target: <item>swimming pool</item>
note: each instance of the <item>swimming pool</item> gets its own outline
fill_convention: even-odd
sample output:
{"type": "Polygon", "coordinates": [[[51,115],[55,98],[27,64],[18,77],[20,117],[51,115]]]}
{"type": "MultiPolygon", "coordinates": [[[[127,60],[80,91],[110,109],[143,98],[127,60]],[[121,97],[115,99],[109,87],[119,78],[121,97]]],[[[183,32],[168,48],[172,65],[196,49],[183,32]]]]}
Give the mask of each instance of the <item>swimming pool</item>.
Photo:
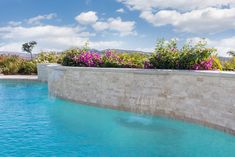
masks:
{"type": "Polygon", "coordinates": [[[78,104],[48,96],[47,84],[34,82],[0,81],[0,156],[85,156],[83,157],[92,156],[110,157],[114,156],[125,157],[217,157],[231,157],[235,155],[235,137],[225,133],[198,125],[166,118],[140,115],[132,113],[100,108],[78,104]]]}

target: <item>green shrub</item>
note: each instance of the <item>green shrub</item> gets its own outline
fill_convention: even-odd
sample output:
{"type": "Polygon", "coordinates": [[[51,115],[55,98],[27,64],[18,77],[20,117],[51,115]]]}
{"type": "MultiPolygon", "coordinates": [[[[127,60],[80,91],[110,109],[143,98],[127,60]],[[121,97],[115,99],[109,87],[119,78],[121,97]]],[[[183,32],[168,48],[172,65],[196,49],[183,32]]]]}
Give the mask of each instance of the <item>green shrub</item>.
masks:
{"type": "Polygon", "coordinates": [[[81,50],[78,48],[73,48],[75,49],[70,49],[63,52],[61,58],[62,58],[61,61],[60,61],[63,66],[76,66],[76,64],[75,60],[73,60],[74,57],[81,54],[82,50],[81,50]]]}
{"type": "Polygon", "coordinates": [[[148,55],[147,54],[139,53],[117,53],[113,51],[107,50],[102,57],[103,62],[102,67],[108,67],[125,68],[144,68],[144,62],[148,59],[148,55]]]}
{"type": "MultiPolygon", "coordinates": [[[[181,50],[179,58],[179,69],[191,69],[196,65],[201,63],[204,61],[208,61],[211,57],[212,54],[216,52],[216,50],[211,48],[206,48],[206,42],[204,41],[200,41],[194,45],[190,45],[189,43],[186,43],[181,50]]],[[[206,67],[204,68],[208,68],[204,70],[211,70],[210,67],[206,67]]],[[[213,65],[213,60],[212,63],[213,65]]]]}
{"type": "Polygon", "coordinates": [[[17,56],[9,56],[3,55],[1,56],[0,57],[0,73],[2,73],[6,75],[24,74],[28,74],[26,75],[32,74],[36,74],[37,72],[36,66],[36,62],[34,61],[25,60],[17,56]]]}
{"type": "Polygon", "coordinates": [[[206,48],[206,42],[202,41],[201,41],[194,45],[192,45],[188,43],[184,45],[182,49],[177,49],[177,44],[175,40],[171,40],[170,42],[166,42],[165,40],[160,40],[157,44],[156,46],[155,53],[151,56],[149,60],[152,67],[156,69],[185,69],[206,70],[212,70],[213,61],[211,57],[211,55],[217,50],[209,48],[206,48]]]}
{"type": "Polygon", "coordinates": [[[178,69],[179,59],[179,51],[177,48],[176,42],[175,40],[171,40],[169,43],[164,40],[159,40],[161,41],[158,41],[155,49],[155,53],[150,57],[150,64],[154,67],[152,68],[161,69],[178,69]]]}
{"type": "Polygon", "coordinates": [[[39,63],[57,63],[61,60],[62,54],[58,54],[54,52],[43,52],[39,53],[35,59],[36,62],[39,63]]]}
{"type": "Polygon", "coordinates": [[[133,68],[144,68],[144,63],[147,59],[148,61],[148,55],[146,54],[134,52],[132,53],[119,53],[118,55],[123,62],[122,66],[124,67],[133,68]]]}
{"type": "Polygon", "coordinates": [[[20,66],[18,73],[20,74],[27,75],[36,74],[37,73],[37,69],[36,62],[34,61],[24,61],[20,66]]]}
{"type": "Polygon", "coordinates": [[[235,71],[235,57],[232,58],[224,63],[223,70],[234,71],[235,71]]]}
{"type": "Polygon", "coordinates": [[[6,75],[13,74],[17,74],[23,61],[24,60],[17,56],[6,56],[4,57],[3,57],[0,63],[1,73],[5,74],[6,75]]]}
{"type": "Polygon", "coordinates": [[[221,70],[219,71],[223,70],[223,67],[218,57],[216,56],[212,56],[213,61],[212,65],[212,69],[217,70],[221,70]]]}

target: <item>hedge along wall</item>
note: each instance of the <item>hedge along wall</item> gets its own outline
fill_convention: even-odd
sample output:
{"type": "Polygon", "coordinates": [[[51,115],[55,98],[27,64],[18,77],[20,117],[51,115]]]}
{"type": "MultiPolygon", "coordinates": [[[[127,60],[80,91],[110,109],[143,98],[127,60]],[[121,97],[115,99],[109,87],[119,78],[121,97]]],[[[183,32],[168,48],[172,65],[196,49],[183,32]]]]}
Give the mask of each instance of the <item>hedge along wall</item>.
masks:
{"type": "Polygon", "coordinates": [[[222,130],[231,133],[235,134],[235,73],[223,72],[208,72],[157,70],[131,69],[95,68],[71,67],[56,66],[48,67],[48,82],[50,94],[62,98],[85,104],[111,108],[135,112],[157,115],[165,115],[169,117],[185,120],[198,123],[222,130]]]}

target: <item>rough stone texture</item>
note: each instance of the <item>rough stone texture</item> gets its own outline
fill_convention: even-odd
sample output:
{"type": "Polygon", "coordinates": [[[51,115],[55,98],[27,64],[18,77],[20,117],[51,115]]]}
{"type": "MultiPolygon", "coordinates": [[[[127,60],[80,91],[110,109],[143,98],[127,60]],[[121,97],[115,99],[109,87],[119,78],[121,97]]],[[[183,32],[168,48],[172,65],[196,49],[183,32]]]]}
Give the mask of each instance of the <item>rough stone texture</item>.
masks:
{"type": "Polygon", "coordinates": [[[166,115],[170,117],[195,122],[219,129],[235,134],[235,73],[229,72],[209,72],[158,70],[127,69],[97,68],[93,68],[50,66],[48,76],[49,94],[82,103],[130,111],[135,112],[152,114],[157,115],[166,115]]]}
{"type": "Polygon", "coordinates": [[[51,66],[57,65],[58,64],[46,63],[39,63],[41,64],[37,64],[37,70],[38,76],[38,80],[43,82],[47,82],[48,74],[48,68],[46,67],[51,66]]]}

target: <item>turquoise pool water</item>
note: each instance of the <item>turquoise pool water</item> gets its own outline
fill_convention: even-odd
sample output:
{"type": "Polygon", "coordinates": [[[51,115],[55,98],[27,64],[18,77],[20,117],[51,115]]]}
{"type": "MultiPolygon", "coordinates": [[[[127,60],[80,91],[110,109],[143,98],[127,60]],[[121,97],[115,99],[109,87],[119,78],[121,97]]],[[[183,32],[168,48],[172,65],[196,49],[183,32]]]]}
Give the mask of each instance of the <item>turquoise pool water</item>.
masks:
{"type": "Polygon", "coordinates": [[[189,123],[158,117],[145,116],[132,113],[118,111],[82,105],[54,98],[48,96],[48,92],[47,85],[42,83],[18,83],[10,81],[0,81],[0,157],[9,156],[40,156],[73,157],[77,156],[82,157],[174,157],[231,157],[235,156],[235,137],[212,129],[189,123]]]}

